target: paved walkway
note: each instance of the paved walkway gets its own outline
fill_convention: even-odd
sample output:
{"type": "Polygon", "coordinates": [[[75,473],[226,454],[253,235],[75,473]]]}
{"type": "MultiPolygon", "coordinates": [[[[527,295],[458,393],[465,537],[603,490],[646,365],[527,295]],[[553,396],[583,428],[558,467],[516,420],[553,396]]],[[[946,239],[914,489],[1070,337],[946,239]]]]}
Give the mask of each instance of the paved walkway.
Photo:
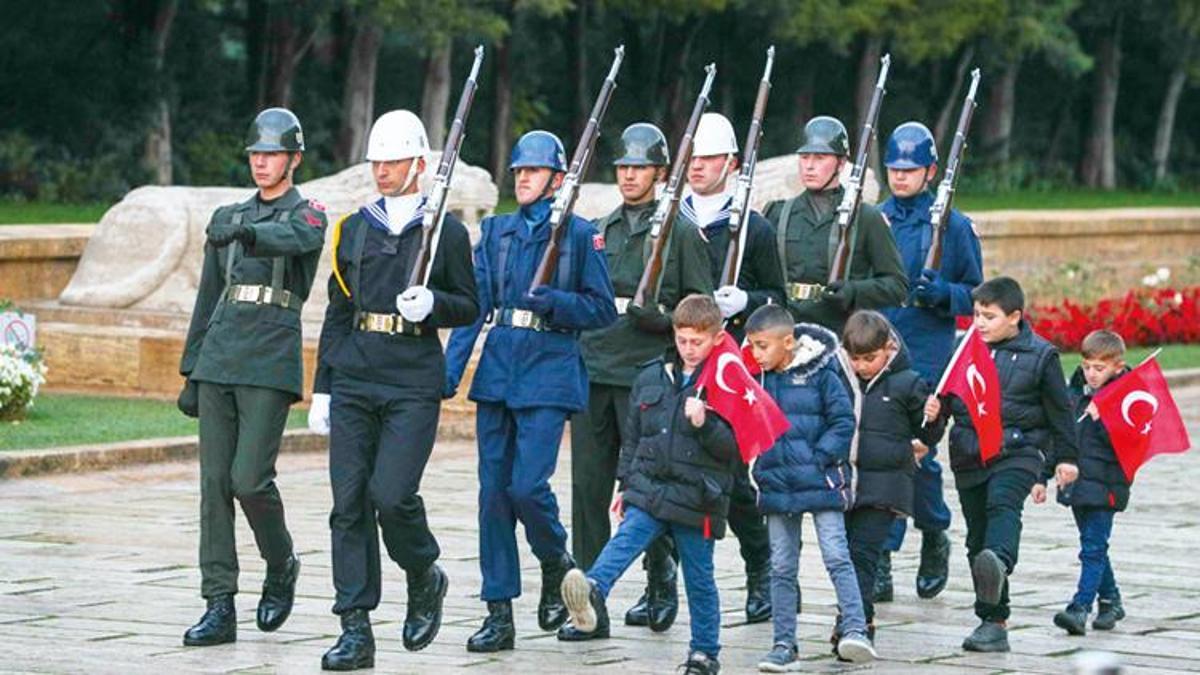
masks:
{"type": "MultiPolygon", "coordinates": [[[[330,499],[324,455],[303,453],[281,459],[280,482],[303,566],[295,614],[279,632],[265,635],[254,628],[253,611],[263,571],[248,530],[239,522],[244,591],[240,598],[240,642],[209,649],[183,649],[180,633],[202,613],[195,562],[197,538],[197,466],[191,462],[138,467],[95,473],[0,481],[0,672],[174,673],[191,672],[301,673],[318,671],[321,653],[334,641],[339,625],[329,611],[332,595],[327,521],[330,499]]],[[[805,671],[870,670],[882,673],[1069,672],[1076,653],[1097,649],[1118,653],[1131,673],[1164,673],[1200,670],[1200,496],[1200,453],[1156,458],[1139,476],[1130,511],[1117,517],[1112,557],[1130,616],[1113,632],[1068,639],[1050,619],[1072,594],[1076,572],[1076,532],[1067,510],[1056,505],[1028,506],[1020,565],[1013,579],[1012,654],[967,655],[958,646],[974,623],[969,576],[963,554],[963,524],[955,513],[951,583],[939,598],[921,602],[912,589],[920,540],[912,538],[896,560],[897,600],[879,609],[878,664],[857,669],[835,663],[825,643],[836,608],[815,547],[807,546],[802,567],[804,613],[800,625],[805,671]]],[[[485,614],[478,593],[473,447],[463,442],[439,445],[424,482],[426,501],[451,580],[443,629],[434,644],[418,654],[403,651],[399,637],[405,597],[401,571],[387,567],[384,602],[375,614],[379,672],[581,672],[668,673],[683,659],[688,636],[686,614],[664,635],[619,625],[621,615],[641,591],[641,570],[633,569],[609,602],[617,622],[611,640],[569,646],[538,630],[534,616],[539,580],[535,561],[525,553],[525,594],[516,604],[519,637],[516,651],[493,656],[467,654],[463,645],[485,614]]],[[[747,626],[741,621],[744,590],[734,541],[718,544],[719,585],[723,602],[723,673],[751,672],[770,642],[770,624],[747,626]]],[[[1200,440],[1200,387],[1179,392],[1194,439],[1200,440]]],[[[569,504],[566,452],[555,483],[563,505],[569,504]]]]}

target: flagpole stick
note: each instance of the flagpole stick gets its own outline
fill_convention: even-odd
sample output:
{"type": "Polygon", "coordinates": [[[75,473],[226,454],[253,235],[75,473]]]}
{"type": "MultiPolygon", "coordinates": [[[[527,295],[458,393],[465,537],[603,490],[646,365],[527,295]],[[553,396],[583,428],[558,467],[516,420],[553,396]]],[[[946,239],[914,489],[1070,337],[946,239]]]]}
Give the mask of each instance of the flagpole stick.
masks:
{"type": "Polygon", "coordinates": [[[1162,347],[1159,347],[1147,356],[1139,365],[1139,366],[1143,365],[1151,360],[1156,358],[1158,354],[1162,351],[1162,347]]]}
{"type": "MultiPolygon", "coordinates": [[[[971,336],[975,331],[975,326],[973,322],[964,334],[942,374],[934,391],[934,395],[940,395],[950,372],[967,344],[971,336]]],[[[921,428],[924,429],[929,421],[928,418],[923,416],[921,428]]]]}

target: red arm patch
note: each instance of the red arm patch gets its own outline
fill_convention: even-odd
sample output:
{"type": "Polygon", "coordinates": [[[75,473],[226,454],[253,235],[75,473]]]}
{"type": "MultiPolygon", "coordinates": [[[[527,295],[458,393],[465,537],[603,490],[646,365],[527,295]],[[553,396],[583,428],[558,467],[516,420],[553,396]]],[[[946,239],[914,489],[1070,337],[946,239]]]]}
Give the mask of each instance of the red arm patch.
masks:
{"type": "Polygon", "coordinates": [[[311,226],[316,228],[320,228],[324,226],[324,220],[317,215],[309,211],[304,211],[304,220],[311,226]]]}
{"type": "Polygon", "coordinates": [[[605,240],[604,235],[598,233],[593,235],[592,240],[593,247],[595,251],[603,251],[605,248],[605,240]]]}
{"type": "Polygon", "coordinates": [[[325,204],[315,199],[309,199],[308,202],[309,206],[315,210],[322,212],[326,212],[327,208],[325,204]]]}

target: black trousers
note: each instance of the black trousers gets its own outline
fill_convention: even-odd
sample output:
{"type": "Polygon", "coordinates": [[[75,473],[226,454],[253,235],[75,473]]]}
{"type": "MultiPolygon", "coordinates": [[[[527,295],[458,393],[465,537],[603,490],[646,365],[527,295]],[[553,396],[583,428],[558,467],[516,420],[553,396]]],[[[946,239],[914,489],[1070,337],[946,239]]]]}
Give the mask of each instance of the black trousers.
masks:
{"type": "Polygon", "coordinates": [[[873,596],[879,561],[896,518],[895,513],[877,508],[866,507],[855,509],[845,514],[846,531],[850,555],[855,571],[862,600],[866,621],[870,624],[874,618],[873,596]]]}
{"type": "MultiPolygon", "coordinates": [[[[1023,505],[1036,481],[1035,473],[1021,469],[1006,469],[994,472],[982,483],[966,488],[959,487],[959,499],[967,529],[967,554],[969,563],[973,563],[977,555],[985,549],[993,551],[1005,565],[1007,573],[1011,575],[1017,565],[1022,523],[1023,505]]],[[[1010,616],[1009,597],[1009,584],[1005,584],[999,604],[992,605],[975,602],[975,613],[981,620],[1004,621],[1010,616]]]]}
{"type": "Polygon", "coordinates": [[[610,516],[609,511],[613,496],[622,440],[633,437],[628,422],[630,387],[593,383],[589,388],[588,409],[571,416],[572,498],[572,552],[577,564],[583,569],[589,569],[611,536],[610,516]]]}
{"type": "Polygon", "coordinates": [[[424,572],[439,556],[440,548],[429,528],[419,486],[435,440],[440,408],[438,396],[344,376],[334,371],[331,388],[330,476],[334,503],[330,518],[333,572],[336,597],[333,612],[339,614],[354,609],[372,610],[379,604],[381,593],[379,531],[390,558],[409,574],[424,572]]]}

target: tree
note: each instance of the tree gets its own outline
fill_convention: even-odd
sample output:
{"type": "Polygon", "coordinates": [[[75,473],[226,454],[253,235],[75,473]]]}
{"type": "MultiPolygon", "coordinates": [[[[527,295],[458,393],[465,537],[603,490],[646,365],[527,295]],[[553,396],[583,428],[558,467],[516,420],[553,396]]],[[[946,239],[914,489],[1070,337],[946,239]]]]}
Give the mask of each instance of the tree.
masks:
{"type": "Polygon", "coordinates": [[[1079,166],[1080,181],[1087,187],[1111,190],[1116,188],[1116,171],[1114,121],[1120,76],[1122,31],[1125,19],[1122,3],[1114,0],[1110,2],[1095,2],[1089,5],[1085,18],[1086,22],[1095,26],[1096,40],[1095,55],[1096,65],[1093,76],[1092,89],[1092,105],[1089,130],[1084,143],[1084,153],[1079,166]]]}
{"type": "Polygon", "coordinates": [[[1200,78],[1200,6],[1193,0],[1169,0],[1164,15],[1162,43],[1166,48],[1162,51],[1171,69],[1158,118],[1153,149],[1154,179],[1156,184],[1161,184],[1166,178],[1177,109],[1185,86],[1189,80],[1200,78]]]}
{"type": "Polygon", "coordinates": [[[247,25],[247,43],[256,46],[256,53],[250,62],[258,67],[255,74],[256,110],[274,106],[287,107],[291,105],[292,89],[297,70],[313,44],[318,32],[334,8],[334,0],[248,0],[247,25]]]}

